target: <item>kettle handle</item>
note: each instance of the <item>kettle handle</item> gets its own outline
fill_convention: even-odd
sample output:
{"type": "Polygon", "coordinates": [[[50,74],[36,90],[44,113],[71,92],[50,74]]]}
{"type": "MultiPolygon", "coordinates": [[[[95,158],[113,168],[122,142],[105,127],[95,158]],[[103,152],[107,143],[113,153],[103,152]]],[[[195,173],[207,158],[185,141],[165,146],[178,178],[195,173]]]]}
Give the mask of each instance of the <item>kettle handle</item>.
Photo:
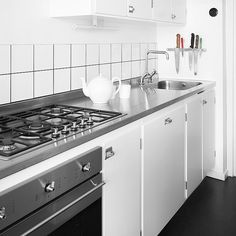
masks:
{"type": "Polygon", "coordinates": [[[113,97],[119,92],[121,85],[121,78],[119,77],[113,77],[112,79],[112,83],[116,80],[118,80],[119,83],[118,87],[114,93],[113,92],[113,97]]]}

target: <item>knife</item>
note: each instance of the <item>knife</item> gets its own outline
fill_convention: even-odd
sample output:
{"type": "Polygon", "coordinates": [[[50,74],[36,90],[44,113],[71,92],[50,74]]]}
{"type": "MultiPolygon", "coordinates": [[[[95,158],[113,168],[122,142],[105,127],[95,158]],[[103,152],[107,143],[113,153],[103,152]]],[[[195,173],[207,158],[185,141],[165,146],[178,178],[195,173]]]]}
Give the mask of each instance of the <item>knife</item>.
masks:
{"type": "Polygon", "coordinates": [[[199,48],[200,50],[200,54],[199,54],[201,58],[202,52],[202,38],[200,38],[200,44],[199,48]]]}
{"type": "Polygon", "coordinates": [[[179,73],[180,57],[180,44],[181,38],[180,34],[177,34],[176,37],[176,41],[175,56],[175,65],[177,74],[179,73]]]}
{"type": "Polygon", "coordinates": [[[199,49],[198,51],[199,47],[199,35],[196,35],[195,49],[194,52],[194,75],[197,75],[198,71],[198,57],[199,49]]]}
{"type": "Polygon", "coordinates": [[[181,45],[182,57],[184,57],[184,40],[182,36],[181,38],[181,45]]]}
{"type": "Polygon", "coordinates": [[[190,48],[191,50],[189,52],[189,69],[191,70],[192,69],[193,55],[193,51],[195,38],[195,34],[193,32],[191,35],[191,43],[190,48]]]}

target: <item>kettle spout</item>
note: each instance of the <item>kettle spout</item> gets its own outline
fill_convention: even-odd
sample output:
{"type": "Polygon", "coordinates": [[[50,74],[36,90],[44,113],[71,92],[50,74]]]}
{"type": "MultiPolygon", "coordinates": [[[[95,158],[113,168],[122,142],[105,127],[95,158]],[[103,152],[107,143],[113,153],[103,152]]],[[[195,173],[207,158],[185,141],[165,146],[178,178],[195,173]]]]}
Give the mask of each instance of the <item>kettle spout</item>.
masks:
{"type": "Polygon", "coordinates": [[[85,79],[86,78],[81,77],[83,78],[80,78],[82,82],[82,89],[85,96],[89,97],[89,93],[85,79]]]}

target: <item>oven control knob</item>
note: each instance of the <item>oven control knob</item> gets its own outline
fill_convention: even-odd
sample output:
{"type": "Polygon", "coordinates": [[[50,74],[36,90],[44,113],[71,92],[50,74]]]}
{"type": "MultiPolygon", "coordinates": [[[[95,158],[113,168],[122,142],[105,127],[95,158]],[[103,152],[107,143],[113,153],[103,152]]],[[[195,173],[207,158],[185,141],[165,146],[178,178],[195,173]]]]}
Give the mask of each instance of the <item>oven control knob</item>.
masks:
{"type": "Polygon", "coordinates": [[[0,220],[6,219],[6,211],[5,207],[1,207],[0,210],[0,220]]]}
{"type": "Polygon", "coordinates": [[[88,163],[82,166],[82,171],[85,172],[89,172],[91,168],[91,165],[89,161],[88,163]]]}
{"type": "Polygon", "coordinates": [[[55,189],[55,181],[52,181],[52,182],[46,185],[45,188],[45,192],[49,193],[54,191],[55,189]]]}

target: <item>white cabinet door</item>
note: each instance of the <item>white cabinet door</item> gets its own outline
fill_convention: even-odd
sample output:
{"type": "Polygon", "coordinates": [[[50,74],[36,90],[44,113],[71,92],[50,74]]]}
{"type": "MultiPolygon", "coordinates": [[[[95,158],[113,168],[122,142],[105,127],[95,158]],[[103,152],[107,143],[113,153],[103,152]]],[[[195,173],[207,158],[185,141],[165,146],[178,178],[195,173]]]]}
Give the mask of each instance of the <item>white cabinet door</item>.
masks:
{"type": "Polygon", "coordinates": [[[209,171],[210,171],[214,168],[215,162],[215,92],[216,91],[212,90],[203,94],[203,176],[205,177],[209,171]]]}
{"type": "Polygon", "coordinates": [[[194,99],[187,103],[187,196],[190,196],[192,192],[196,189],[201,182],[202,180],[202,98],[199,94],[194,99]]]}
{"type": "Polygon", "coordinates": [[[172,7],[172,0],[153,0],[153,20],[169,22],[171,21],[172,7]]]}
{"type": "Polygon", "coordinates": [[[135,236],[140,235],[141,223],[140,221],[141,217],[141,153],[140,146],[141,130],[140,126],[131,128],[127,125],[123,132],[114,132],[110,137],[105,144],[105,149],[112,147],[115,154],[111,158],[104,160],[103,171],[105,184],[103,188],[103,236],[135,236]]]}
{"type": "Polygon", "coordinates": [[[161,21],[165,22],[174,23],[185,23],[186,21],[186,0],[153,0],[153,20],[161,21]]]}
{"type": "Polygon", "coordinates": [[[95,5],[95,12],[98,14],[112,15],[117,16],[126,16],[126,12],[127,2],[126,0],[93,0],[95,5]]]}
{"type": "Polygon", "coordinates": [[[145,19],[152,19],[152,0],[127,0],[127,16],[136,18],[145,19]]]}
{"type": "Polygon", "coordinates": [[[146,122],[143,127],[143,140],[144,140],[142,161],[143,165],[142,170],[142,228],[144,236],[156,236],[163,228],[178,210],[185,200],[184,173],[184,158],[185,130],[185,108],[184,105],[161,116],[157,113],[157,117],[146,122]]]}
{"type": "Polygon", "coordinates": [[[171,19],[172,19],[174,23],[185,23],[186,21],[186,0],[172,0],[172,10],[171,19]]]}

